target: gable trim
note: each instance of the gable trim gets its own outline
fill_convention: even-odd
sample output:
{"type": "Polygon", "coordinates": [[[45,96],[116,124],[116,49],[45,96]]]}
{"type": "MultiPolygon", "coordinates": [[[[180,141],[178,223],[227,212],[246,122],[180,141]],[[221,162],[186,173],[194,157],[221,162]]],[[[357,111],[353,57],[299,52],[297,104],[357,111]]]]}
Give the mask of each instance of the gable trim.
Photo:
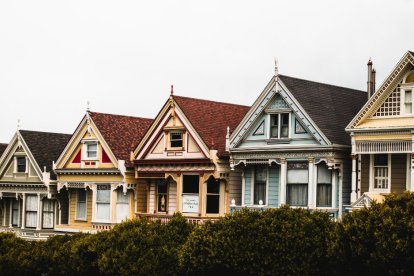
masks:
{"type": "Polygon", "coordinates": [[[384,81],[381,85],[379,89],[375,92],[358,113],[348,125],[345,130],[350,131],[361,123],[361,121],[367,118],[379,108],[387,92],[390,90],[392,91],[398,83],[399,77],[403,74],[407,67],[407,64],[411,63],[411,65],[414,65],[414,57],[412,53],[408,51],[400,60],[390,74],[384,81]]]}

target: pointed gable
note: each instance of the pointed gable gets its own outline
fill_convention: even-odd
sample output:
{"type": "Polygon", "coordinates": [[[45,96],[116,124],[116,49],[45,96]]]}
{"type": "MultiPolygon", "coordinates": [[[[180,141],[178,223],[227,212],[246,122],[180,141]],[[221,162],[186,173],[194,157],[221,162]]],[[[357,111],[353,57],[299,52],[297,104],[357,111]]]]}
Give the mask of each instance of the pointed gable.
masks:
{"type": "Polygon", "coordinates": [[[118,160],[124,160],[128,164],[130,160],[130,152],[133,151],[136,146],[141,140],[149,126],[151,125],[152,119],[128,116],[109,114],[94,112],[90,112],[90,116],[111,150],[118,160]]]}
{"type": "Polygon", "coordinates": [[[48,172],[52,172],[52,166],[53,162],[57,160],[72,136],[68,134],[54,133],[44,132],[24,130],[19,130],[20,133],[34,158],[37,164],[41,170],[45,167],[48,172]]]}
{"type": "Polygon", "coordinates": [[[232,132],[234,130],[246,114],[250,107],[241,105],[225,103],[179,96],[174,96],[174,100],[178,105],[204,142],[210,149],[217,149],[219,157],[227,155],[226,148],[226,140],[227,128],[228,126],[232,132]]]}
{"type": "Polygon", "coordinates": [[[363,91],[347,88],[321,83],[300,79],[282,75],[278,75],[280,79],[314,122],[327,138],[334,144],[349,145],[350,143],[349,135],[345,133],[345,128],[350,119],[357,113],[366,101],[367,95],[365,91],[363,91]]]}
{"type": "Polygon", "coordinates": [[[386,125],[398,127],[403,126],[414,126],[414,120],[411,118],[396,118],[396,116],[400,116],[403,104],[400,89],[404,78],[407,73],[414,69],[414,56],[413,52],[408,51],[399,61],[389,76],[384,81],[379,88],[364,105],[348,125],[347,130],[349,131],[360,128],[378,128],[386,125]],[[385,120],[381,122],[376,120],[372,120],[373,116],[374,118],[389,117],[385,120]]]}

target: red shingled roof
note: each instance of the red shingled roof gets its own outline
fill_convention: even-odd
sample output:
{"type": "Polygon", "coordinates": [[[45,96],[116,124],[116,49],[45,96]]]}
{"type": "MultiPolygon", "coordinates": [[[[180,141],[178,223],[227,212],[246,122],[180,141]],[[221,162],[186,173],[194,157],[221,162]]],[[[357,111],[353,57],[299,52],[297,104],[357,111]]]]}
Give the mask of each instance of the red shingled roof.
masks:
{"type": "Polygon", "coordinates": [[[89,112],[90,116],[114,154],[118,160],[125,160],[126,164],[130,164],[130,152],[134,150],[134,149],[140,141],[151,124],[153,120],[151,119],[127,116],[118,115],[93,112],[89,112]]]}
{"type": "Polygon", "coordinates": [[[230,127],[230,132],[234,131],[237,126],[250,108],[247,106],[211,101],[178,96],[173,95],[173,98],[205,143],[209,148],[218,150],[218,155],[221,156],[228,155],[225,148],[227,127],[230,127]]]}

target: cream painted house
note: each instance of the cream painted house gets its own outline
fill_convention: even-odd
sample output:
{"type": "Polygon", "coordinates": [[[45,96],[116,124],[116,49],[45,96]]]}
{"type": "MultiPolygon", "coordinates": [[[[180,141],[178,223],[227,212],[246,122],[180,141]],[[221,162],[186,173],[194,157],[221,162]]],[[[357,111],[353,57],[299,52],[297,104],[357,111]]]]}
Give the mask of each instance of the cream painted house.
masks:
{"type": "Polygon", "coordinates": [[[368,62],[368,98],[366,103],[345,129],[351,135],[352,145],[352,176],[351,209],[369,205],[372,200],[383,201],[383,195],[391,193],[401,193],[405,191],[414,191],[414,112],[413,105],[414,83],[414,52],[407,52],[375,93],[375,72],[372,68],[372,63],[368,62]]]}

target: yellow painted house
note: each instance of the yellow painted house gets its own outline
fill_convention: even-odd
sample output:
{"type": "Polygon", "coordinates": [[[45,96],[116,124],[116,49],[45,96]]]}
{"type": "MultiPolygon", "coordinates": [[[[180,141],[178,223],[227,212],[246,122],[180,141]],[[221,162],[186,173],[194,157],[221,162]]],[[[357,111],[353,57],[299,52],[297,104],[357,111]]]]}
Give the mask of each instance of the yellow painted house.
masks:
{"type": "Polygon", "coordinates": [[[352,179],[351,208],[359,208],[370,204],[372,200],[382,201],[385,195],[391,193],[401,193],[405,191],[414,191],[414,111],[413,106],[414,84],[414,53],[409,51],[401,59],[376,92],[375,91],[375,71],[372,67],[372,63],[368,62],[368,98],[365,105],[346,128],[352,138],[352,179]]]}
{"type": "Polygon", "coordinates": [[[54,166],[54,170],[57,176],[57,190],[60,195],[68,198],[68,204],[66,212],[62,215],[62,219],[56,227],[57,231],[74,232],[80,231],[89,232],[111,229],[113,225],[127,219],[134,217],[137,203],[137,181],[134,177],[134,172],[130,161],[130,152],[141,139],[152,120],[141,118],[93,112],[88,111],[82,120],[54,166]]]}

